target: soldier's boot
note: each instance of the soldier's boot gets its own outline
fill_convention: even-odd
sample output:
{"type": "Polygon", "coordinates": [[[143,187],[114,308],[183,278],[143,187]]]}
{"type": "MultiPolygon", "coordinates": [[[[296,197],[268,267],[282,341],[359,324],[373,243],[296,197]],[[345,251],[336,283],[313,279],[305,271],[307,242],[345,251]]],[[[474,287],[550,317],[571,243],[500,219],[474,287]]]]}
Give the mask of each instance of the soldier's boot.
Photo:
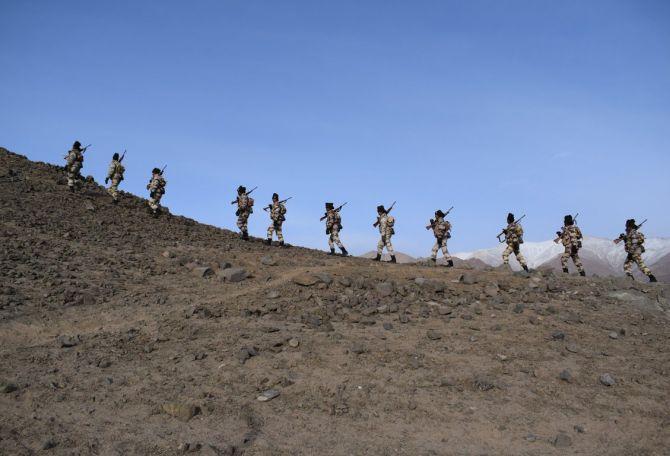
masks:
{"type": "Polygon", "coordinates": [[[280,247],[284,247],[284,242],[283,240],[278,242],[280,243],[278,244],[280,247]]]}
{"type": "Polygon", "coordinates": [[[266,245],[270,246],[272,244],[272,240],[271,238],[267,238],[264,242],[266,245]]]}
{"type": "Polygon", "coordinates": [[[375,258],[374,257],[373,261],[381,261],[381,254],[377,254],[375,258]]]}
{"type": "Polygon", "coordinates": [[[431,256],[430,261],[435,264],[436,262],[436,258],[432,258],[431,256]]]}
{"type": "Polygon", "coordinates": [[[524,264],[523,266],[522,264],[523,269],[525,272],[529,272],[529,270],[528,266],[524,264]]]}
{"type": "Polygon", "coordinates": [[[112,203],[113,204],[118,204],[119,200],[117,198],[113,198],[112,203]]]}
{"type": "Polygon", "coordinates": [[[74,194],[75,190],[74,186],[69,186],[69,190],[72,194],[73,192],[74,194]]]}
{"type": "Polygon", "coordinates": [[[397,263],[396,257],[395,255],[391,255],[391,259],[390,262],[393,263],[397,263]]]}
{"type": "Polygon", "coordinates": [[[632,273],[626,273],[626,276],[630,278],[632,280],[634,280],[634,277],[632,273]]]}
{"type": "Polygon", "coordinates": [[[248,231],[244,230],[246,231],[243,231],[242,235],[242,239],[246,241],[250,240],[249,239],[248,231]]]}
{"type": "Polygon", "coordinates": [[[345,247],[342,247],[340,248],[342,256],[348,256],[348,252],[345,247]]]}
{"type": "Polygon", "coordinates": [[[451,258],[449,261],[448,259],[447,266],[448,267],[453,267],[454,265],[453,261],[451,258]]]}
{"type": "Polygon", "coordinates": [[[579,274],[580,276],[585,277],[586,275],[585,271],[580,271],[579,274]]]}
{"type": "Polygon", "coordinates": [[[334,247],[330,249],[330,253],[327,255],[335,255],[335,249],[334,247]]]}
{"type": "Polygon", "coordinates": [[[651,274],[647,277],[649,277],[649,281],[652,282],[657,282],[657,281],[656,277],[652,274],[651,274]]]}
{"type": "Polygon", "coordinates": [[[563,273],[568,274],[569,272],[568,268],[563,268],[562,271],[563,273]]]}

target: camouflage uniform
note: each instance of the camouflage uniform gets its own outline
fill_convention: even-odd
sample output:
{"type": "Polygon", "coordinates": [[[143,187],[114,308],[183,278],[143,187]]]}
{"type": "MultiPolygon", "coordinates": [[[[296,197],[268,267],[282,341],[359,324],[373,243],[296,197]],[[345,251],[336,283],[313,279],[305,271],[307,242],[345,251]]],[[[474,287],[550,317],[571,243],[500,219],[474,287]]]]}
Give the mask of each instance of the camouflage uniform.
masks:
{"type": "Polygon", "coordinates": [[[391,216],[384,212],[385,213],[380,214],[378,220],[379,223],[378,226],[381,237],[377,245],[377,255],[381,256],[384,246],[393,258],[395,255],[391,241],[391,238],[395,232],[393,227],[395,222],[394,216],[391,216]]]}
{"type": "Polygon", "coordinates": [[[238,208],[236,212],[237,217],[237,226],[240,230],[243,235],[246,236],[248,232],[248,219],[250,215],[253,211],[251,203],[251,199],[246,193],[238,194],[237,201],[237,206],[238,208]]]}
{"type": "Polygon", "coordinates": [[[453,261],[448,251],[447,245],[447,241],[451,236],[450,234],[451,226],[450,222],[438,216],[431,224],[428,228],[432,228],[436,241],[431,252],[431,258],[434,262],[436,260],[438,251],[441,249],[444,257],[447,262],[453,261]]]}
{"type": "Polygon", "coordinates": [[[340,240],[339,236],[339,232],[342,226],[341,221],[341,217],[339,212],[332,209],[327,210],[326,227],[326,232],[329,236],[328,244],[332,254],[334,252],[336,244],[344,253],[346,250],[340,240]]]}
{"type": "Polygon", "coordinates": [[[118,198],[118,186],[124,178],[125,169],[119,160],[112,160],[109,167],[107,175],[107,179],[111,180],[111,184],[108,190],[108,192],[116,202],[118,198]]]}
{"type": "Polygon", "coordinates": [[[278,201],[274,201],[270,208],[270,217],[272,221],[271,225],[267,228],[267,237],[268,243],[271,243],[272,239],[273,232],[275,232],[280,245],[283,245],[284,241],[282,230],[282,225],[285,220],[286,208],[284,204],[278,201]]]}
{"type": "Polygon", "coordinates": [[[645,240],[644,235],[635,228],[627,229],[626,234],[621,234],[619,239],[625,242],[625,252],[628,254],[624,264],[624,270],[627,275],[632,276],[632,269],[634,262],[638,267],[646,276],[653,277],[651,270],[647,267],[642,258],[642,254],[645,250],[643,245],[645,240]]]}
{"type": "Polygon", "coordinates": [[[83,163],[84,158],[82,148],[75,146],[68,152],[66,158],[67,184],[71,191],[74,191],[76,183],[81,180],[80,170],[82,169],[83,163]]]}
{"type": "Polygon", "coordinates": [[[562,243],[565,249],[561,257],[561,264],[564,272],[568,272],[568,261],[571,257],[574,264],[581,275],[584,275],[584,269],[578,254],[578,252],[582,245],[581,239],[583,238],[581,231],[576,225],[564,225],[560,232],[558,232],[559,236],[558,240],[562,243]]]}
{"type": "Polygon", "coordinates": [[[150,191],[149,206],[154,214],[158,213],[160,201],[165,192],[166,182],[162,175],[158,172],[154,172],[150,181],[146,188],[150,191]]]}
{"type": "Polygon", "coordinates": [[[515,254],[517,260],[525,270],[527,266],[524,256],[520,253],[520,244],[523,243],[523,229],[521,225],[512,221],[504,231],[505,237],[506,247],[502,254],[502,258],[505,265],[509,264],[509,258],[511,253],[515,254]]]}

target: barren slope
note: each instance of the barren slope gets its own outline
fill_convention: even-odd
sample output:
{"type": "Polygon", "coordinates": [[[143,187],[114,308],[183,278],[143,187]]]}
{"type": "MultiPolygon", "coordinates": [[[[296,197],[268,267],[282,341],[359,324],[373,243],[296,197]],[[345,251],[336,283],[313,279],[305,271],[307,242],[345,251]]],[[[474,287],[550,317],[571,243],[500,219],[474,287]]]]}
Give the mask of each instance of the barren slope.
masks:
{"type": "Polygon", "coordinates": [[[0,454],[181,454],[187,448],[197,454],[304,455],[356,454],[431,455],[454,454],[664,454],[670,446],[668,301],[665,287],[616,279],[559,278],[550,273],[517,274],[436,267],[380,264],[359,258],[328,257],[324,253],[295,247],[284,249],[239,241],[233,233],[174,216],[151,219],[141,199],[125,195],[115,207],[101,188],[91,182],[82,194],[68,195],[62,170],[0,151],[0,310],[0,454]],[[220,280],[223,261],[246,269],[252,276],[236,284],[220,280]],[[268,402],[257,401],[258,395],[273,388],[281,394],[268,402]],[[616,383],[606,387],[599,378],[608,372],[616,383]],[[196,263],[213,269],[194,268],[196,263]]]}

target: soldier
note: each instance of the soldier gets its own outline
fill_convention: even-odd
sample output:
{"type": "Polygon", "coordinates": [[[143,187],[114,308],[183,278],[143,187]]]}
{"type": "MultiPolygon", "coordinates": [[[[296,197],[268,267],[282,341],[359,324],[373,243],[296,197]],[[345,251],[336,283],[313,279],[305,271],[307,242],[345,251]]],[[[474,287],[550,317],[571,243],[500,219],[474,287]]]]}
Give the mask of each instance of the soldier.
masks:
{"type": "Polygon", "coordinates": [[[236,201],[233,203],[237,204],[236,216],[238,217],[237,222],[237,226],[240,230],[240,237],[244,240],[249,240],[248,229],[248,218],[253,212],[253,206],[254,202],[253,198],[249,197],[245,186],[239,186],[237,190],[238,195],[236,201]]]}
{"type": "Polygon", "coordinates": [[[121,164],[122,158],[120,159],[118,153],[114,153],[112,160],[109,166],[107,176],[105,179],[105,184],[109,183],[110,178],[111,180],[111,185],[108,190],[108,193],[113,197],[113,203],[118,203],[118,186],[124,178],[124,174],[125,170],[124,166],[121,164]]]}
{"type": "Polygon", "coordinates": [[[326,215],[326,234],[330,236],[328,242],[330,249],[329,255],[335,255],[335,244],[339,247],[343,256],[347,256],[348,252],[341,242],[339,236],[339,232],[342,228],[340,212],[334,208],[334,204],[330,202],[325,203],[326,215]]]}
{"type": "Polygon", "coordinates": [[[75,186],[81,179],[80,171],[83,165],[84,158],[83,153],[86,149],[82,149],[80,141],[74,141],[72,148],[68,153],[66,157],[67,184],[70,192],[75,192],[75,186]]]}
{"type": "Polygon", "coordinates": [[[381,237],[377,246],[377,254],[374,261],[381,261],[382,252],[385,246],[391,257],[391,263],[396,263],[396,259],[391,240],[392,235],[395,234],[394,227],[395,220],[393,216],[389,215],[388,212],[382,204],[377,207],[378,217],[377,223],[381,237]]]}
{"type": "Polygon", "coordinates": [[[507,246],[502,254],[503,264],[508,265],[509,263],[509,257],[511,253],[514,253],[517,260],[525,271],[528,272],[528,267],[524,258],[520,251],[520,246],[523,242],[523,227],[517,222],[515,222],[514,214],[508,212],[507,221],[508,225],[502,232],[505,236],[505,242],[507,246]]]}
{"type": "Polygon", "coordinates": [[[165,192],[166,182],[162,175],[162,171],[155,167],[152,171],[152,176],[146,188],[150,191],[149,206],[154,216],[158,216],[159,212],[159,204],[161,199],[165,192]]]}
{"type": "Polygon", "coordinates": [[[626,232],[621,234],[613,243],[617,244],[624,240],[625,251],[628,255],[624,264],[624,270],[627,276],[633,278],[632,271],[633,262],[637,264],[639,269],[649,278],[650,282],[657,282],[657,280],[650,270],[645,264],[641,256],[645,251],[644,244],[645,238],[643,234],[638,231],[639,227],[633,218],[626,221],[626,232]]]}
{"type": "Polygon", "coordinates": [[[582,264],[578,254],[579,250],[582,246],[582,239],[583,237],[580,228],[574,224],[574,220],[572,215],[566,215],[564,218],[564,225],[561,230],[556,232],[558,237],[554,240],[555,244],[560,242],[564,245],[565,250],[561,257],[561,263],[563,272],[568,274],[568,260],[571,258],[581,277],[586,275],[582,264]]]}
{"type": "Polygon", "coordinates": [[[279,202],[279,196],[277,193],[273,193],[272,198],[272,203],[269,207],[270,213],[271,223],[267,230],[267,235],[266,244],[271,246],[273,233],[275,232],[280,246],[284,246],[284,239],[282,231],[282,225],[285,220],[286,208],[283,202],[279,202]]]}
{"type": "Polygon", "coordinates": [[[432,229],[436,240],[436,242],[432,249],[431,262],[436,263],[437,254],[441,247],[443,255],[447,263],[447,267],[453,267],[453,261],[448,251],[447,245],[447,241],[451,236],[450,232],[451,228],[450,222],[444,219],[445,215],[443,211],[437,210],[435,213],[435,219],[430,219],[430,225],[426,226],[426,229],[432,229]]]}

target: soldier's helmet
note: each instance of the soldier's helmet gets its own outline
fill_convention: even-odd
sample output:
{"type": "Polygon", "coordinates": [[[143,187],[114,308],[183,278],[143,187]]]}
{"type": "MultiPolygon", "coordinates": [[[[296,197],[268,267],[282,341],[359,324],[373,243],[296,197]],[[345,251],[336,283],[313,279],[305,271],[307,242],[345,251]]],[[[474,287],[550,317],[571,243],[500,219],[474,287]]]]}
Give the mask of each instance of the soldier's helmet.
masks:
{"type": "Polygon", "coordinates": [[[439,210],[435,211],[435,217],[440,218],[444,217],[445,214],[444,214],[442,210],[439,210]]]}
{"type": "Polygon", "coordinates": [[[81,149],[81,143],[79,141],[75,141],[73,144],[73,149],[81,149]]]}
{"type": "Polygon", "coordinates": [[[241,194],[246,193],[246,187],[240,185],[237,190],[238,194],[241,194]]]}
{"type": "Polygon", "coordinates": [[[636,229],[637,227],[635,220],[636,219],[628,219],[626,222],[626,229],[636,229]]]}
{"type": "Polygon", "coordinates": [[[158,168],[153,168],[152,173],[153,174],[160,174],[160,169],[158,168]]]}
{"type": "Polygon", "coordinates": [[[334,208],[334,204],[331,202],[326,202],[325,205],[326,210],[329,210],[334,208]]]}
{"type": "Polygon", "coordinates": [[[574,221],[572,215],[569,214],[564,216],[564,223],[566,226],[570,226],[574,224],[574,221]]]}
{"type": "Polygon", "coordinates": [[[383,205],[378,205],[377,208],[377,212],[380,213],[386,213],[386,211],[383,205]]]}
{"type": "Polygon", "coordinates": [[[508,213],[507,218],[507,223],[510,224],[514,222],[515,221],[515,217],[513,213],[508,213]]]}
{"type": "Polygon", "coordinates": [[[113,156],[113,160],[115,160],[115,161],[119,159],[119,155],[118,153],[114,153],[113,156]]]}
{"type": "Polygon", "coordinates": [[[272,198],[273,201],[278,201],[279,199],[279,195],[277,193],[273,193],[272,198]]]}

